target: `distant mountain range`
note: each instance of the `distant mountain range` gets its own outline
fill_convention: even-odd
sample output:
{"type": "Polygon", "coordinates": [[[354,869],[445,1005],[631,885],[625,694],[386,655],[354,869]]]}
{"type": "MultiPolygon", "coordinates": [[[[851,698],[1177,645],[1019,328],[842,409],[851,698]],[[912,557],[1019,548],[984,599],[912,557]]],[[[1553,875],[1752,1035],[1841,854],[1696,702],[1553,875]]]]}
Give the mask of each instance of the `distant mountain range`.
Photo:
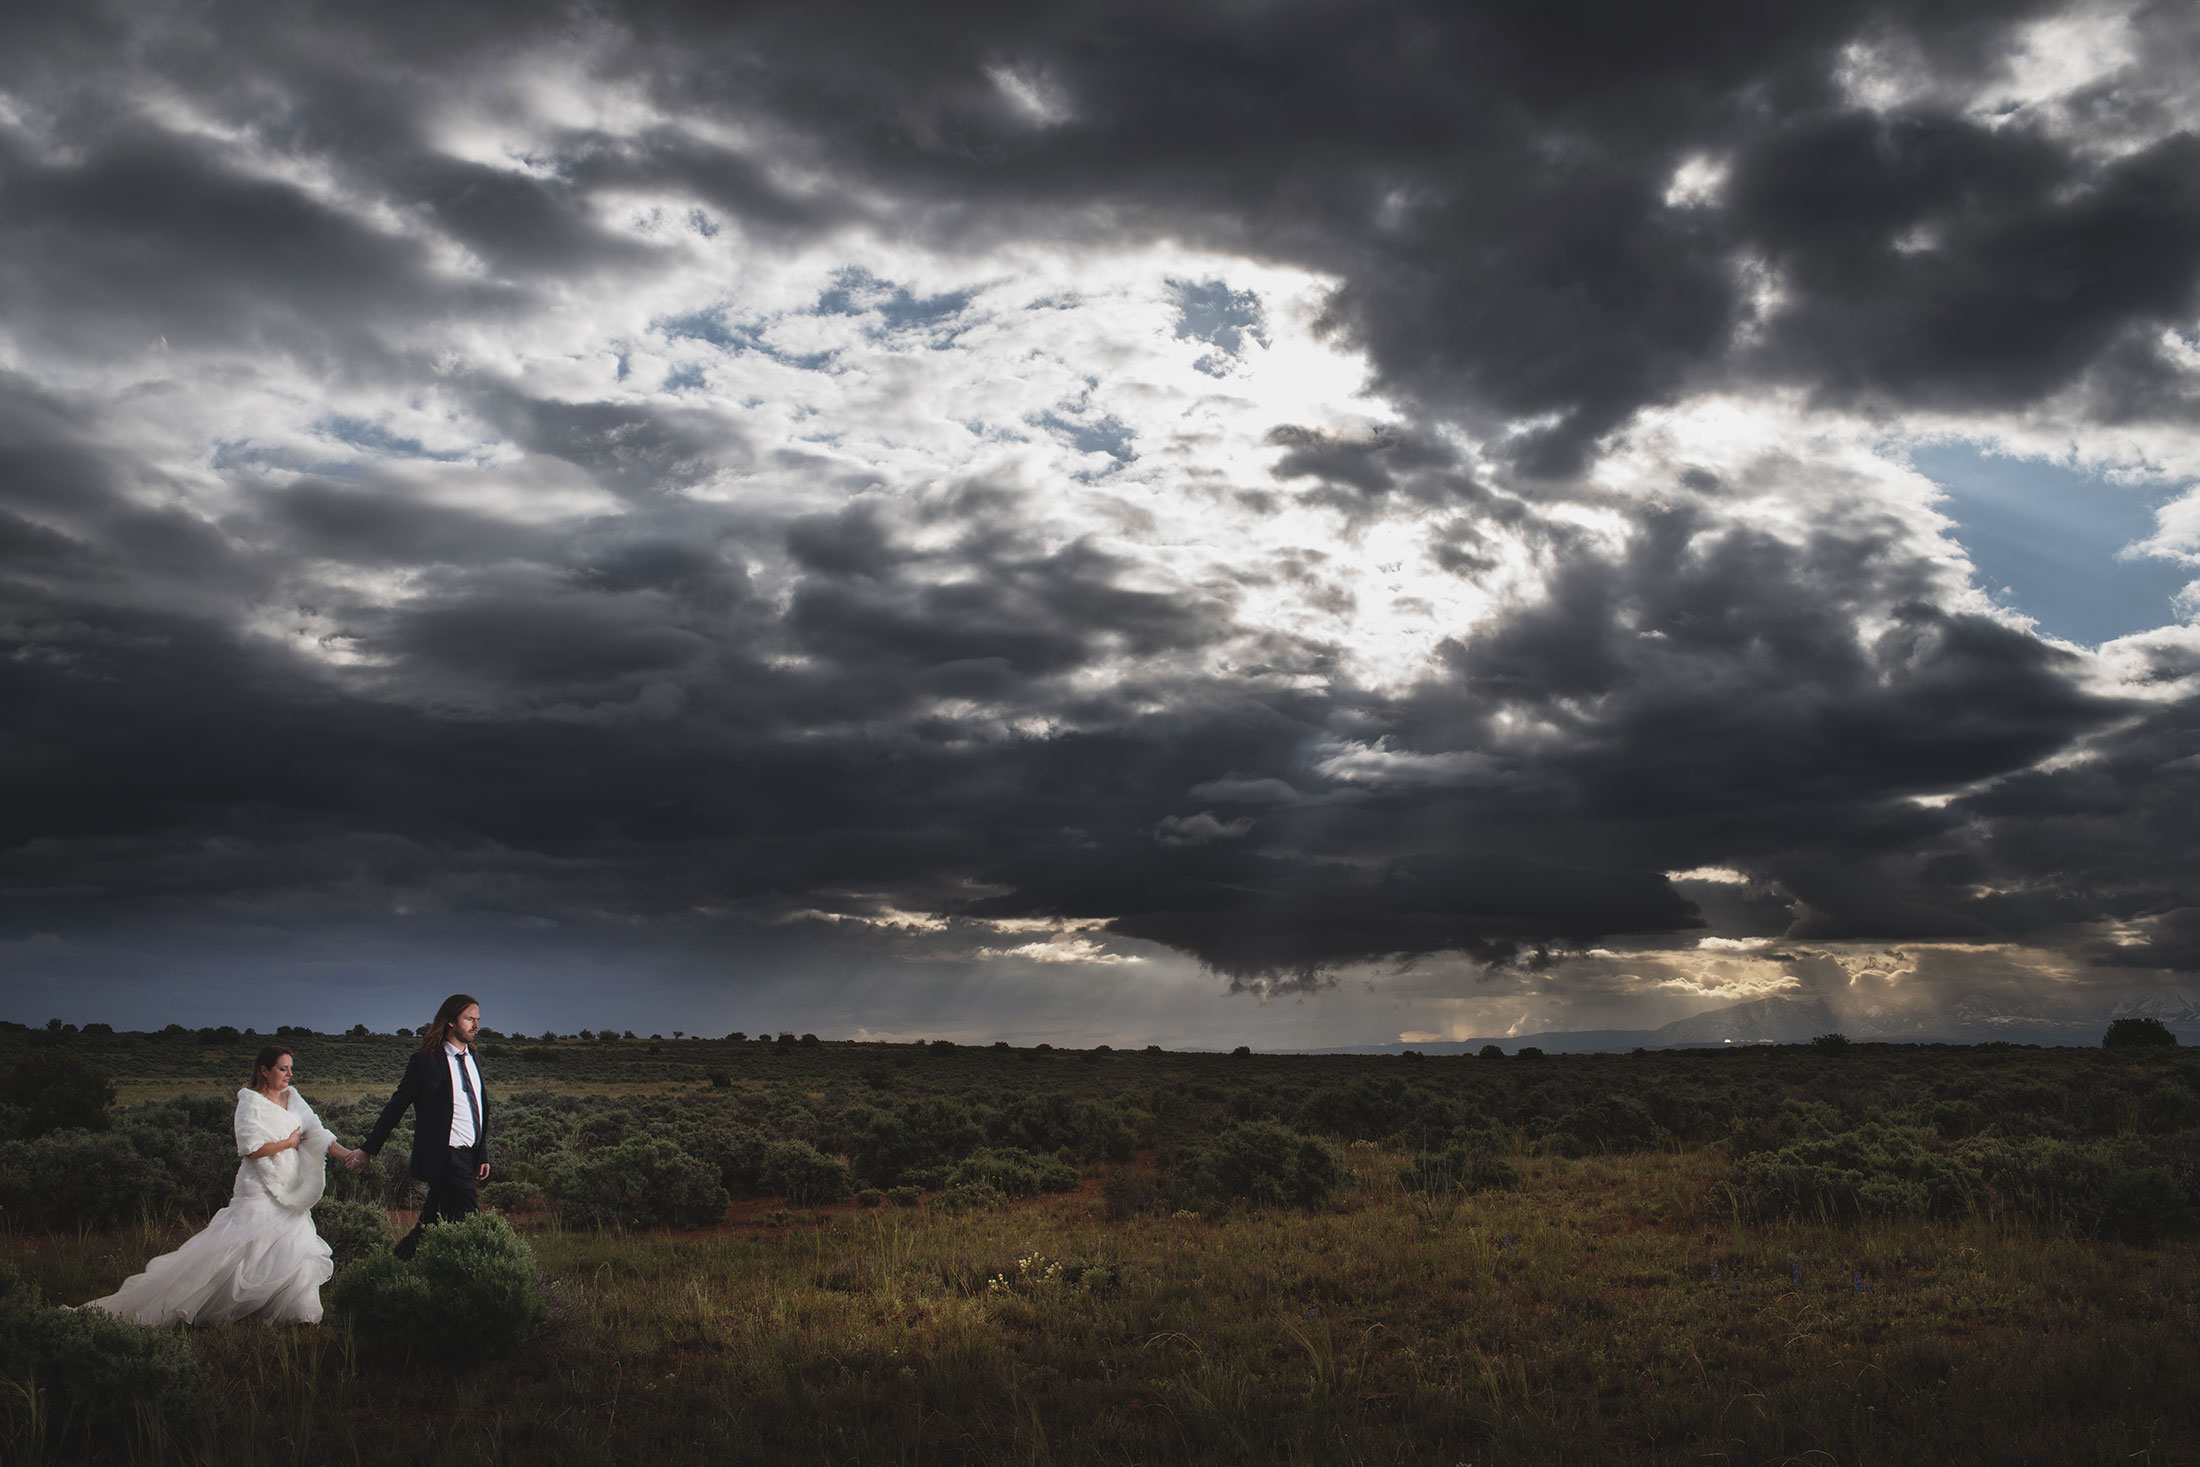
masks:
{"type": "Polygon", "coordinates": [[[1525,1045],[1556,1053],[1606,1052],[1644,1049],[1804,1043],[1820,1035],[1839,1031],[1855,1041],[1970,1044],[1992,1042],[2097,1047],[2112,1019],[2126,1017],[2158,1018],[2185,1043],[2200,1042],[2200,1003],[2181,993],[2125,1002],[2098,1016],[2074,1017],[2011,1012],[1982,996],[1968,996],[1938,1010],[1919,1012],[1868,1004],[1841,1012],[1824,999],[1778,996],[1717,1008],[1651,1029],[1556,1031],[1408,1044],[1340,1046],[1321,1053],[1395,1053],[1410,1049],[1429,1054],[1471,1053],[1493,1043],[1510,1053],[1525,1045]]]}

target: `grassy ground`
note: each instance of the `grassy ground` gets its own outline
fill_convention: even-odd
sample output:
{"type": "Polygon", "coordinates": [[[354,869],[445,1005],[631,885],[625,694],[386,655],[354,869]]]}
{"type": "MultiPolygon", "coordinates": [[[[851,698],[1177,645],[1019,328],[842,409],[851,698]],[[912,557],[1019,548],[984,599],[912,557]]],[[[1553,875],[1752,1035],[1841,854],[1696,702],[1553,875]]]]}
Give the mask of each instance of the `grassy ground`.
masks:
{"type": "MultiPolygon", "coordinates": [[[[2189,1240],[2146,1249],[2064,1239],[1996,1220],[1738,1227],[1714,1202],[1720,1163],[1710,1152],[1524,1161],[1521,1188],[1433,1207],[1394,1186],[1396,1155],[1363,1143],[1348,1152],[1362,1185],[1332,1209],[1210,1221],[1150,1214],[1109,1221],[1094,1190],[952,1219],[919,1209],[836,1209],[702,1234],[529,1232],[556,1301],[551,1329],[515,1358],[455,1373],[357,1361],[336,1329],[238,1325],[190,1336],[216,1396],[211,1434],[189,1454],[222,1464],[325,1462],[1636,1463],[2200,1463],[2200,1246],[2189,1240]]],[[[50,1301],[102,1293],[182,1234],[170,1228],[109,1235],[10,1238],[8,1248],[50,1301]]]]}

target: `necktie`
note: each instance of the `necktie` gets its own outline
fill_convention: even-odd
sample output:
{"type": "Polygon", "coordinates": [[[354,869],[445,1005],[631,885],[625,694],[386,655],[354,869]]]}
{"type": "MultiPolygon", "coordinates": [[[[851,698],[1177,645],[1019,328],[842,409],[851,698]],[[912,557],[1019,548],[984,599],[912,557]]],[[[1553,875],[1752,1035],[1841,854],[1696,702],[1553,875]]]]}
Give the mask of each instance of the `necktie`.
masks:
{"type": "Polygon", "coordinates": [[[461,1085],[465,1092],[473,1119],[475,1144],[479,1145],[481,1141],[481,1114],[479,1102],[471,1078],[471,1066],[467,1055],[462,1053],[455,1057],[461,1085]]]}

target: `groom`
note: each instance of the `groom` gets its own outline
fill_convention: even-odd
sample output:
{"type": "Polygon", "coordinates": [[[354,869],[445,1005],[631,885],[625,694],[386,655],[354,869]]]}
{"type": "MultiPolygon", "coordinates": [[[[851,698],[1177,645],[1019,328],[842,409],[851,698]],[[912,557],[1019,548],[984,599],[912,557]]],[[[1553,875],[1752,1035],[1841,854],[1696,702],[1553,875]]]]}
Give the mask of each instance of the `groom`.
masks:
{"type": "Polygon", "coordinates": [[[411,1056],[399,1086],[359,1150],[375,1157],[408,1108],[415,1112],[415,1138],[409,1175],[429,1185],[416,1227],[394,1247],[397,1258],[410,1260],[429,1224],[461,1218],[477,1210],[477,1187],[489,1176],[485,1139],[486,1094],[472,1045],[480,1026],[480,1006],[472,996],[456,993],[444,1001],[433,1023],[423,1032],[421,1048],[411,1056]]]}

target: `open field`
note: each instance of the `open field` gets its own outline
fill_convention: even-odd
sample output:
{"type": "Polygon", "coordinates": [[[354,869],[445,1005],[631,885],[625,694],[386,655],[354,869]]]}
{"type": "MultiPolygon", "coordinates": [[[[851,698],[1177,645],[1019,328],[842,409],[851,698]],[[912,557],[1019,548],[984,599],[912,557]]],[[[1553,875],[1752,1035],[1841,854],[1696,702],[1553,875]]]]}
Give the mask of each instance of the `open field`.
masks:
{"type": "MultiPolygon", "coordinates": [[[[514,1180],[537,1179],[515,1217],[533,1246],[553,1305],[547,1329],[511,1357],[458,1370],[369,1356],[337,1328],[224,1327],[190,1334],[211,1414],[182,1439],[109,1441],[108,1454],[215,1462],[1461,1462],[2200,1463],[2200,1251],[2191,1230],[2190,1160],[2200,1096],[2192,1055],[1890,1047],[1501,1060],[1050,1053],[886,1046],[564,1042],[526,1079],[490,1060],[514,1180]],[[849,1185],[921,1176],[918,1205],[794,1204],[744,1184],[738,1145],[712,1163],[736,1195],[706,1226],[593,1229],[568,1217],[587,1156],[661,1132],[698,1157],[735,1129],[794,1139],[852,1169],[849,1185]],[[918,1114],[963,1115],[989,1140],[1091,1106],[1098,1138],[1053,1149],[1075,1168],[1072,1190],[981,1197],[910,1139],[918,1114]],[[1211,1138],[1266,1118],[1321,1139],[1342,1170],[1311,1207],[1229,1198],[1192,1186],[1211,1138]],[[1486,1185],[1415,1183],[1444,1148],[1503,1160],[1486,1185]],[[2040,1156],[2085,1172],[2113,1203],[2043,1187],[2040,1156]]],[[[99,1295],[189,1230],[182,1214],[112,1228],[11,1232],[7,1253],[49,1303],[99,1295]]],[[[298,1039],[301,1086],[316,1098],[396,1070],[401,1042],[298,1039]]],[[[55,1429],[41,1445],[15,1412],[9,1462],[83,1452],[55,1429]]],[[[228,1077],[212,1048],[175,1066],[184,1087],[228,1077]]],[[[147,1035],[102,1060],[156,1060],[162,1041],[147,1035]]]]}

